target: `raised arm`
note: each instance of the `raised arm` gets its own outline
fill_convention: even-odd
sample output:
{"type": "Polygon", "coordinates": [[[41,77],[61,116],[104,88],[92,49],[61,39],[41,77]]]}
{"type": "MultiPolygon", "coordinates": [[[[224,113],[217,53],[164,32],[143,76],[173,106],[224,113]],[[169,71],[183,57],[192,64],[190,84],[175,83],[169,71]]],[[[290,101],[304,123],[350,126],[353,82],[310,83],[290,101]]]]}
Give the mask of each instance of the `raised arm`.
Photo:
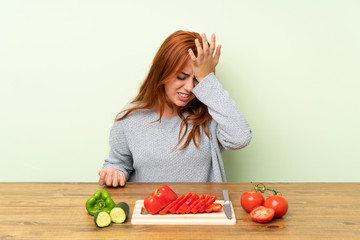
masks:
{"type": "Polygon", "coordinates": [[[194,74],[199,83],[196,86],[192,91],[197,98],[207,106],[210,114],[217,125],[217,132],[216,132],[218,140],[225,149],[239,149],[245,147],[250,141],[252,137],[252,132],[246,119],[229,95],[228,92],[223,89],[213,73],[217,64],[219,63],[221,45],[216,47],[215,34],[212,33],[210,45],[208,43],[205,34],[202,34],[202,48],[199,40],[195,40],[198,53],[196,57],[191,49],[189,49],[189,54],[191,58],[194,74]]]}

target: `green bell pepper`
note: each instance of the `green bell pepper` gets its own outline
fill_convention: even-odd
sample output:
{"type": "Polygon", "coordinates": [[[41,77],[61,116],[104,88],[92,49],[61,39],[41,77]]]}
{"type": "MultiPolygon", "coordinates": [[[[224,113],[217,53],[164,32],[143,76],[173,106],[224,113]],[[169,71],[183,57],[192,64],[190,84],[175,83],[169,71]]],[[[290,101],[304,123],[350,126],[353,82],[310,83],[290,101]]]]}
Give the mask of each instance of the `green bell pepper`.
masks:
{"type": "Polygon", "coordinates": [[[115,203],[111,198],[109,193],[105,190],[98,190],[87,200],[86,204],[86,208],[90,215],[94,215],[99,210],[108,212],[108,213],[114,208],[116,204],[115,203]]]}

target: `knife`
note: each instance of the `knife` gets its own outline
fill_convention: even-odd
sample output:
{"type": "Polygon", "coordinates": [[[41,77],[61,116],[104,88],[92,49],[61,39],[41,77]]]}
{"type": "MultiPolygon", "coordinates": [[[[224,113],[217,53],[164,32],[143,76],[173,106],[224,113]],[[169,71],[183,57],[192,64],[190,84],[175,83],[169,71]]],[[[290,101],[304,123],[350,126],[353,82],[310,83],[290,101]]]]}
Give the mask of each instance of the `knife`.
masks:
{"type": "Polygon", "coordinates": [[[229,220],[230,219],[232,218],[232,213],[231,209],[229,196],[228,191],[229,190],[225,189],[223,191],[223,196],[225,203],[224,201],[223,207],[225,214],[229,220]]]}

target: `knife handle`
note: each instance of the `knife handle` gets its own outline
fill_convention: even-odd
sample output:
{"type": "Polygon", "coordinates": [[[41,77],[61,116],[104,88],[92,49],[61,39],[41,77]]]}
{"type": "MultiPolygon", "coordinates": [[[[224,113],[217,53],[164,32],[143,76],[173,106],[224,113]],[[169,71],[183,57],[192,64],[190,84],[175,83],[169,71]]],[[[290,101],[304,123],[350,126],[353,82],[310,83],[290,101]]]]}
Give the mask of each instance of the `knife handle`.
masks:
{"type": "Polygon", "coordinates": [[[230,201],[228,191],[229,190],[225,189],[223,191],[223,195],[225,203],[230,201]]]}

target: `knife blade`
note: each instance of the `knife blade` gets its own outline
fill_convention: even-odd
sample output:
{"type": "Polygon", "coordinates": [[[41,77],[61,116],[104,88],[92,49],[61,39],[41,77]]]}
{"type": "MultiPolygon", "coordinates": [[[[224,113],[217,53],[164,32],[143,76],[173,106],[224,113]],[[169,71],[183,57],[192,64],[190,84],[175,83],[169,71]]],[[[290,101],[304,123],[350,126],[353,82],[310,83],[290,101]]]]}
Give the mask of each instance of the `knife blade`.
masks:
{"type": "Polygon", "coordinates": [[[229,196],[228,191],[229,190],[225,189],[223,191],[223,196],[225,203],[224,201],[223,207],[225,214],[229,220],[230,219],[232,218],[232,213],[231,209],[229,196]]]}

